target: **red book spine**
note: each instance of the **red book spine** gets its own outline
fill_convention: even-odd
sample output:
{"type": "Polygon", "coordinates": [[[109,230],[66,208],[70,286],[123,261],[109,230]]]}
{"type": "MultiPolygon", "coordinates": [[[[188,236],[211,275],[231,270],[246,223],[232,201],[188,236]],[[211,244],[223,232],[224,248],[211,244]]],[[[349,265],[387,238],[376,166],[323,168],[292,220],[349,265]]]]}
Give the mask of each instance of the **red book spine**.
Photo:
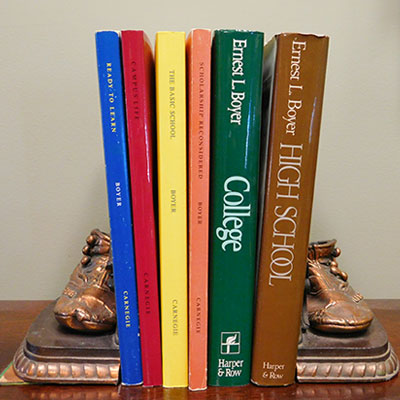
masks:
{"type": "Polygon", "coordinates": [[[153,94],[154,70],[154,62],[150,42],[143,31],[123,31],[121,35],[126,104],[129,156],[134,237],[136,265],[142,360],[144,386],[159,386],[162,382],[159,300],[157,272],[157,252],[153,176],[153,160],[154,98],[153,94]]]}

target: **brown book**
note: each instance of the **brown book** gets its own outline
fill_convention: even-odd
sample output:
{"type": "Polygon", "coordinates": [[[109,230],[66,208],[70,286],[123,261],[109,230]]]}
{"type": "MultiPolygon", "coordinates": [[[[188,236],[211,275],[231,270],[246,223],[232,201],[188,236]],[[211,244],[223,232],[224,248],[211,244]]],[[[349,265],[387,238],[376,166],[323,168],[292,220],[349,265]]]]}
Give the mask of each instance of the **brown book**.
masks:
{"type": "Polygon", "coordinates": [[[264,172],[260,175],[265,185],[265,199],[263,203],[261,249],[257,286],[255,323],[251,379],[256,385],[271,386],[287,385],[294,382],[306,269],[306,259],[309,234],[321,116],[329,37],[292,33],[277,35],[265,46],[263,102],[264,124],[263,131],[266,136],[264,172]]]}

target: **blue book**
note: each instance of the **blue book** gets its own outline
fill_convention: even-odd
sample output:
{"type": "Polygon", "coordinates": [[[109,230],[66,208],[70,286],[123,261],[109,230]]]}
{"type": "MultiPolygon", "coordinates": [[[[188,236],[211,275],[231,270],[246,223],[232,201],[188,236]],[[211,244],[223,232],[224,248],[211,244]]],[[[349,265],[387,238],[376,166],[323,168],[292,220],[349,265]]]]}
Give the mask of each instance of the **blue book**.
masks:
{"type": "Polygon", "coordinates": [[[128,159],[122,74],[120,42],[119,33],[111,31],[96,32],[96,44],[101,108],[108,197],[115,290],[121,366],[121,380],[124,385],[136,385],[142,383],[142,371],[136,281],[136,275],[134,259],[133,236],[128,163],[128,159]]]}

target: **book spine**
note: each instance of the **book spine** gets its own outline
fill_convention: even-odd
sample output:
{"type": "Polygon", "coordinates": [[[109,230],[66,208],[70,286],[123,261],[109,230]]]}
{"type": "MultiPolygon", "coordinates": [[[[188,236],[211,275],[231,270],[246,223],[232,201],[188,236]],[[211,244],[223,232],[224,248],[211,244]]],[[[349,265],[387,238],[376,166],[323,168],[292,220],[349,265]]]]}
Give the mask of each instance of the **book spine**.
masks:
{"type": "Polygon", "coordinates": [[[256,311],[251,381],[258,385],[275,386],[294,383],[297,352],[306,270],[306,259],[309,233],[317,155],[328,47],[328,38],[311,35],[291,34],[280,34],[266,48],[264,80],[272,82],[272,103],[270,109],[265,111],[269,118],[269,143],[267,165],[266,184],[260,260],[256,301],[256,311]]]}
{"type": "Polygon", "coordinates": [[[208,381],[210,385],[225,386],[245,385],[249,382],[252,333],[254,286],[256,251],[259,155],[263,41],[263,34],[259,32],[233,31],[224,30],[215,32],[213,47],[212,131],[211,166],[210,268],[209,372],[208,381]]]}
{"type": "Polygon", "coordinates": [[[122,80],[120,41],[118,33],[110,31],[96,32],[96,42],[100,98],[103,130],[104,151],[105,157],[111,239],[118,329],[121,365],[121,384],[134,385],[142,383],[142,373],[136,283],[133,242],[129,179],[125,121],[125,113],[122,80]]]}
{"type": "Polygon", "coordinates": [[[159,310],[158,276],[156,232],[155,219],[153,183],[153,111],[154,67],[152,51],[149,41],[143,31],[122,31],[121,36],[125,90],[127,122],[132,206],[138,295],[140,328],[140,337],[142,354],[143,386],[162,386],[161,357],[160,317],[159,310]]]}
{"type": "Polygon", "coordinates": [[[159,199],[160,274],[161,302],[162,359],[163,387],[188,387],[188,340],[187,301],[187,226],[186,181],[186,88],[185,55],[185,32],[158,32],[156,38],[156,92],[157,114],[157,140],[159,199]]]}
{"type": "Polygon", "coordinates": [[[210,93],[211,71],[211,34],[209,30],[196,29],[191,32],[187,40],[188,102],[188,127],[189,155],[188,160],[189,204],[189,235],[188,239],[189,259],[189,390],[202,390],[207,388],[207,368],[208,300],[208,251],[209,209],[209,173],[210,131],[210,93]]]}

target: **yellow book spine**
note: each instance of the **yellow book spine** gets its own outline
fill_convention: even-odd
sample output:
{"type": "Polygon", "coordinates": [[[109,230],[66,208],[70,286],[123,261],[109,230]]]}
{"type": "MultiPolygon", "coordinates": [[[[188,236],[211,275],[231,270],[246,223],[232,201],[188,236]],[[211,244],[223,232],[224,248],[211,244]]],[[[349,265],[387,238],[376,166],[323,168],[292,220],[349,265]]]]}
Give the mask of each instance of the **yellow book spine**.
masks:
{"type": "Polygon", "coordinates": [[[186,105],[185,32],[158,32],[156,38],[156,88],[158,173],[159,203],[160,274],[161,321],[162,341],[163,387],[188,387],[187,280],[187,210],[186,187],[186,105]]]}

